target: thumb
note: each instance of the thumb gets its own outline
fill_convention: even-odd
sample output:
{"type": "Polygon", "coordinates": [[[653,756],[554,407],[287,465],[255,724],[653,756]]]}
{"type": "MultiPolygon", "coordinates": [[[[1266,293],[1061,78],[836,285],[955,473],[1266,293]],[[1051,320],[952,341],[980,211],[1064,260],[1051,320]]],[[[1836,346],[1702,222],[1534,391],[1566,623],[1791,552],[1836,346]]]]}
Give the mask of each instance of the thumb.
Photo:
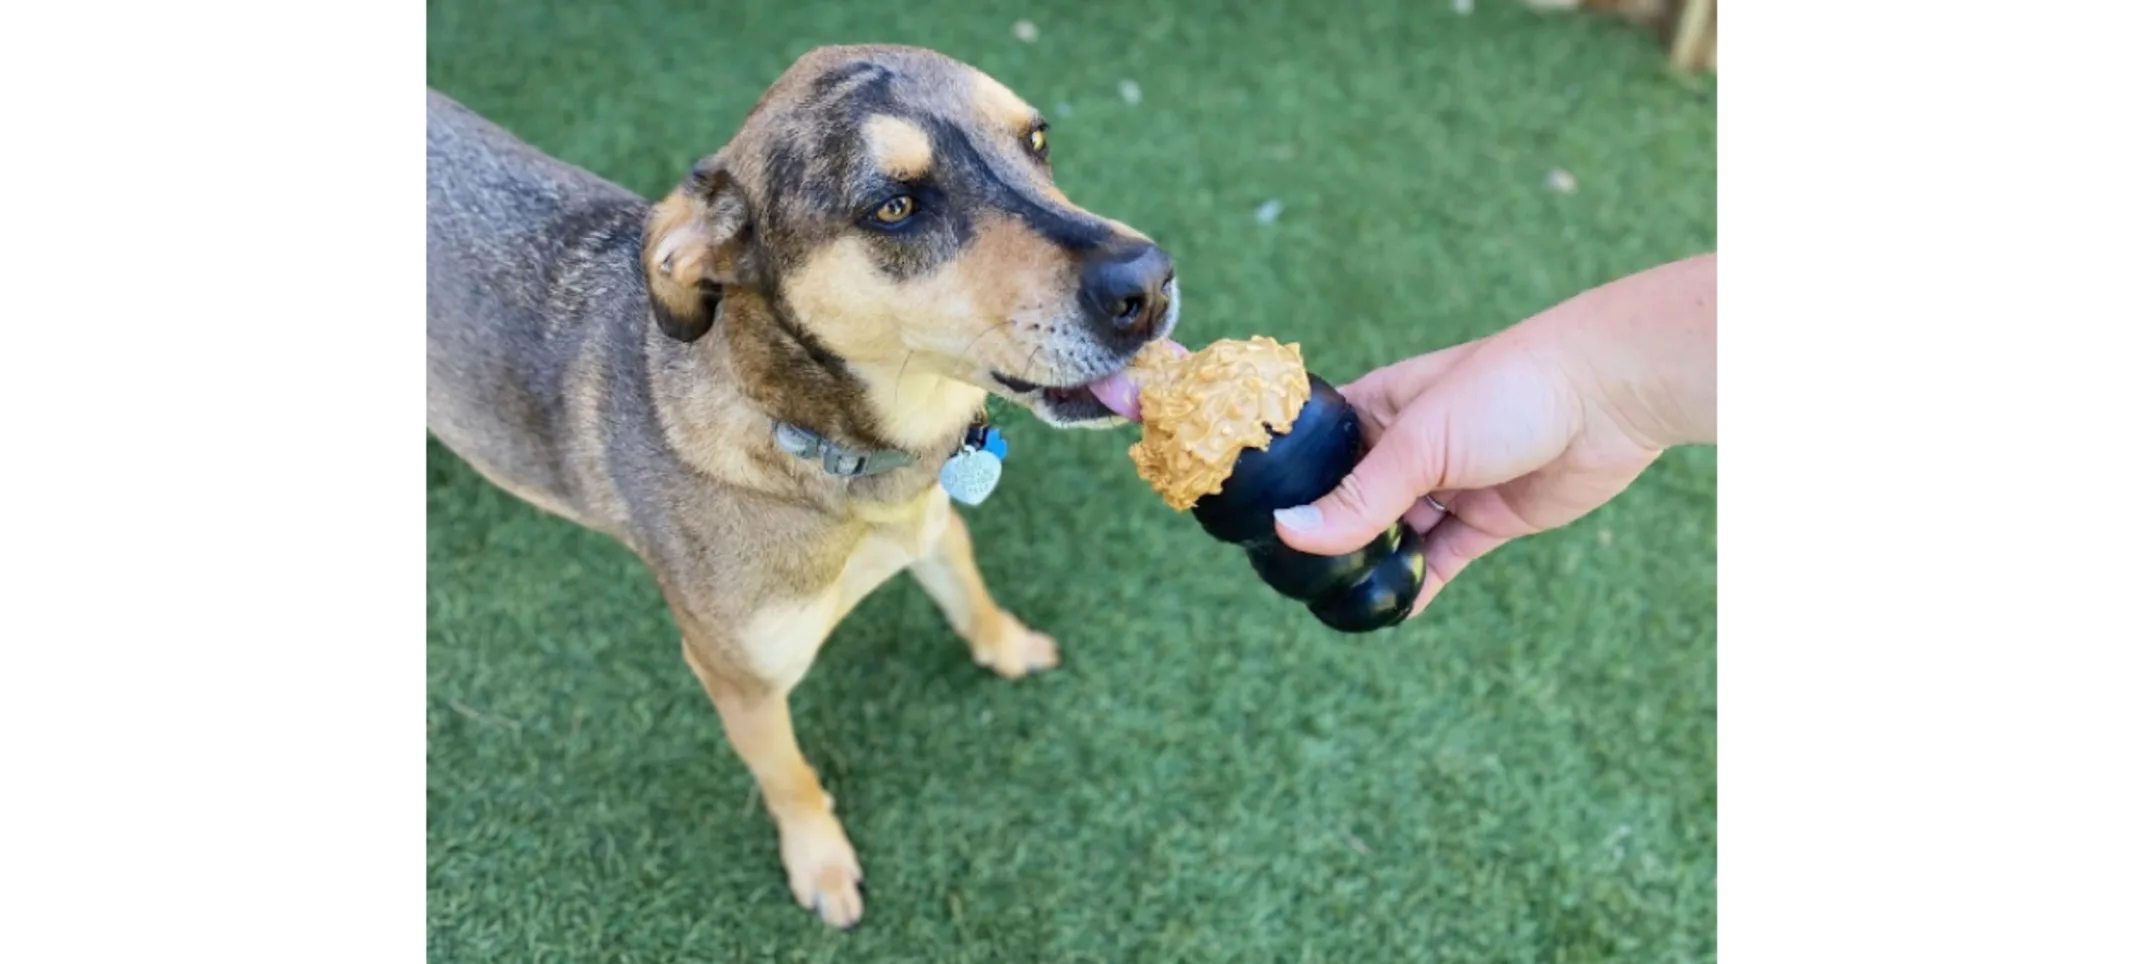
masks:
{"type": "Polygon", "coordinates": [[[1338,487],[1310,505],[1281,509],[1274,514],[1280,539],[1297,550],[1323,555],[1340,555],[1362,548],[1396,522],[1427,492],[1445,487],[1448,421],[1440,404],[1416,404],[1387,429],[1338,487]]]}

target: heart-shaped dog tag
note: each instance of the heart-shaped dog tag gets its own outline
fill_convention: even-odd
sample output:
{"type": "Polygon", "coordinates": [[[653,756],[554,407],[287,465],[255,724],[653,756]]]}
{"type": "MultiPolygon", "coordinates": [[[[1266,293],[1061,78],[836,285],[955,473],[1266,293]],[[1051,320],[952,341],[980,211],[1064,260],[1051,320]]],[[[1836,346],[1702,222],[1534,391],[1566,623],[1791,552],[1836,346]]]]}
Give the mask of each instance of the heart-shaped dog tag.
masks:
{"type": "Polygon", "coordinates": [[[946,461],[940,473],[940,484],[950,497],[965,505],[976,506],[982,503],[992,492],[1000,480],[1002,473],[1002,462],[994,453],[984,449],[970,449],[961,451],[946,461]]]}

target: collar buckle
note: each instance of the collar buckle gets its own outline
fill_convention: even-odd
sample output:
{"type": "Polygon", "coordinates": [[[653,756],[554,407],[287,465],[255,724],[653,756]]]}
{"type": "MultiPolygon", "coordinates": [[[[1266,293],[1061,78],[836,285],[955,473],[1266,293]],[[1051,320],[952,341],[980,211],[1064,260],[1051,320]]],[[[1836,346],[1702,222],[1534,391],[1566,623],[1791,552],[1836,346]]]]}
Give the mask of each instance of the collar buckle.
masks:
{"type": "Polygon", "coordinates": [[[913,463],[913,457],[897,451],[865,452],[846,449],[802,427],[785,422],[775,422],[775,441],[779,448],[800,458],[817,459],[828,474],[841,478],[852,478],[881,474],[913,463]]]}
{"type": "Polygon", "coordinates": [[[827,447],[822,454],[822,465],[829,474],[840,477],[854,477],[868,474],[868,469],[872,460],[867,454],[835,449],[827,447]]]}

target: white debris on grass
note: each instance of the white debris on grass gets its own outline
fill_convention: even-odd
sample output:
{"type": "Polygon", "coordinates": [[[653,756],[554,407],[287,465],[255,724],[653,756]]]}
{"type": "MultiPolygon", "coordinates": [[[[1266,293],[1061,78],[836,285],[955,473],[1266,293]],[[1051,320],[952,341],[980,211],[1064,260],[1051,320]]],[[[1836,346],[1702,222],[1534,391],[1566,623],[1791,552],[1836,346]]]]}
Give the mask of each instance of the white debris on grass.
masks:
{"type": "Polygon", "coordinates": [[[1283,209],[1283,203],[1276,199],[1270,199],[1258,206],[1254,215],[1258,223],[1267,225],[1276,221],[1283,209]]]}
{"type": "Polygon", "coordinates": [[[1123,100],[1130,105],[1136,105],[1141,103],[1142,97],[1141,87],[1134,81],[1125,79],[1120,81],[1118,85],[1118,90],[1123,100]]]}
{"type": "Polygon", "coordinates": [[[1474,6],[1473,0],[1452,0],[1452,7],[1455,13],[1459,15],[1468,15],[1473,12],[1474,6]]]}
{"type": "Polygon", "coordinates": [[[1026,43],[1032,43],[1036,41],[1039,34],[1037,26],[1031,20],[1021,19],[1014,23],[1012,30],[1013,35],[1019,40],[1026,43]]]}
{"type": "Polygon", "coordinates": [[[1564,169],[1554,168],[1547,173],[1546,184],[1550,189],[1563,194],[1573,194],[1578,186],[1575,177],[1564,169]]]}
{"type": "Polygon", "coordinates": [[[1066,101],[1060,101],[1055,104],[1054,111],[1054,115],[1058,118],[1070,118],[1074,113],[1072,105],[1066,101]]]}

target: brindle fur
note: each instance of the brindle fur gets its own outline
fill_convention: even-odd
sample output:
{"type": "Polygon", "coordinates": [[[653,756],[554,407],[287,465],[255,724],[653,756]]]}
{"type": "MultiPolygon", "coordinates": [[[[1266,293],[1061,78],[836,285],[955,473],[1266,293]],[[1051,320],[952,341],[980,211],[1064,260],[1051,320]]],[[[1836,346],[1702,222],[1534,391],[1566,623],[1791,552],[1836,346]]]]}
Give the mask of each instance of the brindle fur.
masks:
{"type": "Polygon", "coordinates": [[[538,507],[622,541],[650,567],[682,633],[684,658],[715,704],[732,746],[757,779],[778,830],[793,896],[837,927],[859,920],[861,870],[827,796],[797,748],[785,702],[828,633],[855,603],[893,573],[911,570],[980,663],[1010,678],[1057,665],[1057,646],[994,604],[977,570],[965,528],[935,478],[992,390],[1063,422],[1045,403],[1005,388],[992,372],[1037,385],[1077,385],[1118,369],[1139,346],[1169,330],[1177,310],[1169,268],[1159,315],[1129,329],[1095,323],[1079,289],[1081,264],[1150,243],[1133,229],[1075,207],[1054,187],[1047,159],[1027,148],[1038,114],[1008,90],[976,70],[923,49],[871,46],[818,49],[798,60],[765,94],[732,139],[657,204],[544,154],[435,91],[428,94],[428,429],[487,479],[538,507]],[[917,463],[882,475],[843,480],[774,447],[775,419],[797,423],[852,448],[905,450],[917,463]],[[889,234],[862,223],[887,194],[905,188],[919,200],[918,222],[889,234]]]}

